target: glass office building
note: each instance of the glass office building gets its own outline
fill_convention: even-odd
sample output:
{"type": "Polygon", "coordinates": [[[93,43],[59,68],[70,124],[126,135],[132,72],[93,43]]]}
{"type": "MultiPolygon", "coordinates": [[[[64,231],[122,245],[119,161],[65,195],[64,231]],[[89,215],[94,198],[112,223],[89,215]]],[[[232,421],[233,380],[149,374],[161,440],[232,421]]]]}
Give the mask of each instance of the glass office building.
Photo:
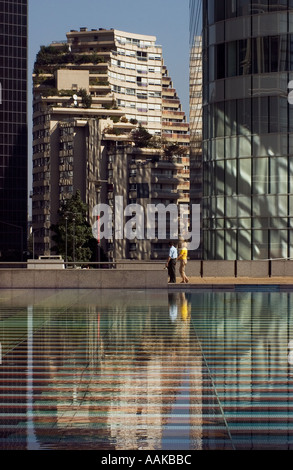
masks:
{"type": "Polygon", "coordinates": [[[205,259],[264,259],[293,257],[293,155],[293,106],[288,99],[288,84],[293,78],[293,0],[203,0],[203,197],[202,201],[203,221],[203,247],[205,259]]]}
{"type": "MultiPolygon", "coordinates": [[[[190,20],[190,110],[190,198],[191,204],[201,204],[202,198],[202,54],[201,17],[201,1],[195,0],[190,0],[189,4],[190,20]]],[[[199,248],[194,251],[190,251],[190,257],[198,259],[202,257],[202,239],[199,248]]]]}
{"type": "Polygon", "coordinates": [[[26,247],[27,217],[27,0],[5,0],[0,2],[0,261],[13,260],[19,261],[23,259],[23,253],[26,247]]]}

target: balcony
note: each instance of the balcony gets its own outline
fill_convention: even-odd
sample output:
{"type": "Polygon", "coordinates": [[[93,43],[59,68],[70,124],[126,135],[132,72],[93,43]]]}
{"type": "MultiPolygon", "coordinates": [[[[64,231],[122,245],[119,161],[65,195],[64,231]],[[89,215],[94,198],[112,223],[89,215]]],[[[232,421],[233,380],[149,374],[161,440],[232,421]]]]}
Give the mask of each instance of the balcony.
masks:
{"type": "Polygon", "coordinates": [[[190,137],[189,134],[180,134],[173,132],[175,133],[167,133],[163,132],[162,134],[163,138],[170,140],[174,140],[179,142],[182,141],[188,142],[190,141],[190,137]]]}
{"type": "Polygon", "coordinates": [[[165,189],[161,188],[163,189],[156,189],[153,191],[152,192],[152,199],[178,199],[182,197],[182,193],[179,193],[177,189],[175,190],[165,189]]]}
{"type": "Polygon", "coordinates": [[[158,183],[175,184],[179,184],[183,182],[184,182],[184,178],[179,176],[169,176],[161,174],[154,175],[153,173],[152,178],[152,183],[158,183]]]}

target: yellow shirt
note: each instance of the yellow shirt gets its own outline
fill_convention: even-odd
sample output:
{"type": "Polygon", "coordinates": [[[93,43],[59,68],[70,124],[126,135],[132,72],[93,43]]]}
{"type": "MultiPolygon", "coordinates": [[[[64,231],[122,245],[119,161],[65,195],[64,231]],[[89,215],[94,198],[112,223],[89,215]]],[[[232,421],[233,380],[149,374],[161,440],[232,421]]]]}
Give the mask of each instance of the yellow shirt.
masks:
{"type": "Polygon", "coordinates": [[[187,260],[187,256],[188,252],[187,248],[182,248],[180,253],[180,257],[182,255],[181,259],[186,260],[187,260]]]}

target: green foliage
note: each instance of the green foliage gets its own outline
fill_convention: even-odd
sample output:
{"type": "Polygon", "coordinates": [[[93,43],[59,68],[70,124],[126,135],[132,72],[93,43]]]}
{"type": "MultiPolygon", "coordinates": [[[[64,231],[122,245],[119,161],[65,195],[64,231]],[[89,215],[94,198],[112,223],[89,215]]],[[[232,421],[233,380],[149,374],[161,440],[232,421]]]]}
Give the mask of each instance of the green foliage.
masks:
{"type": "MultiPolygon", "coordinates": [[[[105,104],[104,103],[103,108],[108,110],[113,109],[118,109],[118,107],[115,99],[113,99],[111,103],[112,104],[105,104]]],[[[118,117],[118,121],[116,121],[117,123],[120,119],[120,117],[118,117]]]]}
{"type": "Polygon", "coordinates": [[[72,63],[74,60],[74,55],[68,52],[68,47],[66,44],[64,48],[60,48],[49,46],[42,46],[40,50],[37,55],[34,70],[36,74],[39,69],[47,70],[47,66],[53,65],[72,63]]]}
{"type": "Polygon", "coordinates": [[[153,136],[150,142],[150,146],[153,148],[157,149],[161,149],[163,145],[162,140],[163,139],[159,136],[153,136]]]}
{"type": "Polygon", "coordinates": [[[79,65],[89,63],[96,65],[100,63],[105,63],[105,57],[99,56],[96,52],[88,54],[79,54],[70,52],[69,49],[68,44],[65,44],[61,46],[41,46],[36,58],[34,66],[34,74],[52,72],[62,65],[71,64],[79,65]]]}
{"type": "Polygon", "coordinates": [[[178,157],[182,157],[186,155],[188,153],[188,149],[186,147],[182,146],[181,146],[177,143],[173,143],[166,146],[164,150],[165,157],[169,158],[169,159],[178,157]]]}
{"type": "Polygon", "coordinates": [[[55,85],[55,81],[54,77],[48,77],[41,74],[36,76],[33,79],[33,84],[36,85],[40,85],[51,86],[51,87],[55,85]]]}
{"type": "Polygon", "coordinates": [[[92,234],[92,230],[86,218],[87,216],[87,205],[83,202],[79,191],[74,194],[71,199],[65,200],[59,211],[59,220],[58,224],[52,226],[51,229],[56,234],[52,237],[56,245],[53,249],[65,259],[66,259],[66,238],[67,240],[67,261],[70,262],[74,261],[79,262],[88,262],[94,260],[97,243],[92,234]]]}
{"type": "Polygon", "coordinates": [[[57,89],[55,88],[45,88],[40,91],[40,92],[42,95],[46,97],[51,96],[58,96],[59,93],[57,89]]]}
{"type": "Polygon", "coordinates": [[[76,94],[76,91],[74,90],[65,90],[63,89],[58,91],[58,96],[64,97],[65,96],[69,96],[71,97],[76,94]]]}
{"type": "Polygon", "coordinates": [[[109,81],[107,79],[103,79],[96,77],[91,77],[90,80],[90,85],[97,86],[107,86],[109,85],[109,81]]]}
{"type": "Polygon", "coordinates": [[[115,135],[122,135],[123,133],[123,131],[119,129],[115,128],[109,128],[106,133],[108,134],[115,135]]]}
{"type": "Polygon", "coordinates": [[[92,104],[92,99],[91,95],[87,94],[87,91],[85,89],[81,89],[79,92],[80,97],[81,95],[82,100],[82,104],[84,108],[90,108],[92,104]]]}
{"type": "Polygon", "coordinates": [[[139,127],[132,132],[133,141],[136,147],[141,148],[145,148],[150,147],[150,144],[152,139],[152,135],[140,124],[139,127]]]}

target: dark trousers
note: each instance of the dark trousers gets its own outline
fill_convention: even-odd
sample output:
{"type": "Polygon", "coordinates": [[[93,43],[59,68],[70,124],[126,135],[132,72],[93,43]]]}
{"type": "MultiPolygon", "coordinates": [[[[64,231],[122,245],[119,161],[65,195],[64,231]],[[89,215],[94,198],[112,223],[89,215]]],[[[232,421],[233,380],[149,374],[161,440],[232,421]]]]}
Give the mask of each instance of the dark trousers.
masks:
{"type": "Polygon", "coordinates": [[[168,264],[168,273],[170,277],[170,283],[176,283],[176,259],[171,259],[168,264]]]}

